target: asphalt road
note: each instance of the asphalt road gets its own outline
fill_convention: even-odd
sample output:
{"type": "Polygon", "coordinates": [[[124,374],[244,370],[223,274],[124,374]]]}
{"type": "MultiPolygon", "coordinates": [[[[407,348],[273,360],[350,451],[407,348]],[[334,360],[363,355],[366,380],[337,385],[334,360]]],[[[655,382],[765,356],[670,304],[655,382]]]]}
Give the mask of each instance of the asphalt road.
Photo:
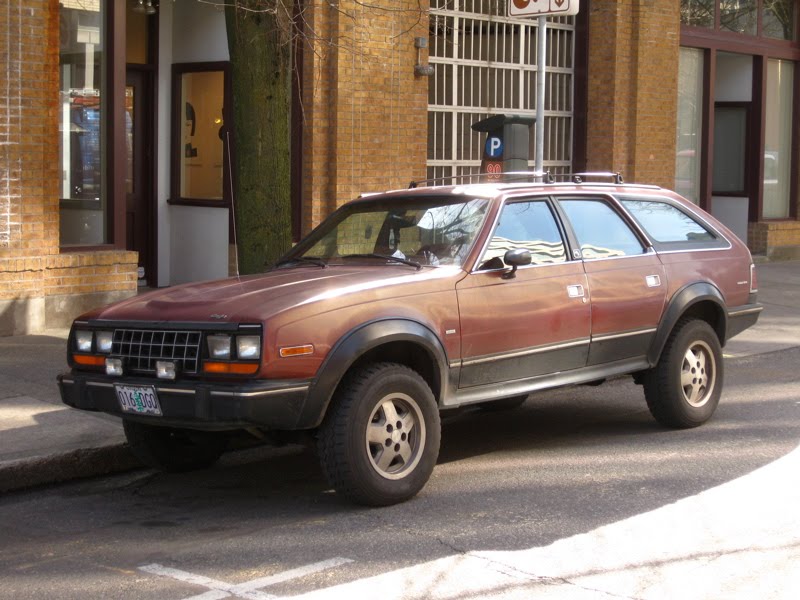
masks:
{"type": "MultiPolygon", "coordinates": [[[[775,353],[726,360],[726,388],[714,419],[701,428],[687,431],[662,430],[650,417],[640,388],[626,378],[597,387],[578,387],[534,395],[519,409],[501,413],[467,411],[444,419],[441,457],[431,480],[419,496],[406,504],[382,509],[365,509],[347,504],[328,489],[312,452],[296,447],[258,449],[229,455],[212,469],[188,474],[170,475],[146,471],[11,494],[0,499],[0,598],[153,598],[164,599],[295,596],[466,553],[523,550],[540,547],[670,505],[746,475],[794,451],[800,441],[800,347],[775,353]]],[[[453,582],[449,597],[466,597],[457,582],[453,582]]],[[[396,597],[387,589],[375,589],[373,597],[396,597]]]]}

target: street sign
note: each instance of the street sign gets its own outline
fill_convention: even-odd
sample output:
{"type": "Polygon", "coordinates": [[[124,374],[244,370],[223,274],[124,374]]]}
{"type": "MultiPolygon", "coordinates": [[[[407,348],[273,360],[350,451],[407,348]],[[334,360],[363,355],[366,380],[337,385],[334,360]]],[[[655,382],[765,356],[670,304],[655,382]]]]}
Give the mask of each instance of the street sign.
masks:
{"type": "Polygon", "coordinates": [[[508,0],[508,16],[513,17],[520,17],[543,16],[549,15],[560,16],[576,15],[579,11],[579,0],[508,0]]]}
{"type": "Polygon", "coordinates": [[[493,158],[498,158],[502,157],[503,153],[503,144],[502,140],[498,137],[493,136],[489,136],[486,141],[485,148],[485,153],[488,157],[493,158]]]}

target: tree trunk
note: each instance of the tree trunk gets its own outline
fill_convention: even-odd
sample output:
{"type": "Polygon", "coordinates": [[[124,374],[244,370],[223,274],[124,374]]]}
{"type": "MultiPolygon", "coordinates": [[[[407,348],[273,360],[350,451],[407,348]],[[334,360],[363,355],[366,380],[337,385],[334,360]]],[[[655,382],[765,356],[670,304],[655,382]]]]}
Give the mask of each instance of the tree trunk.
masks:
{"type": "Polygon", "coordinates": [[[291,59],[292,0],[235,0],[226,6],[226,20],[232,75],[234,212],[240,274],[260,272],[291,247],[290,150],[291,97],[292,64],[291,59]]]}

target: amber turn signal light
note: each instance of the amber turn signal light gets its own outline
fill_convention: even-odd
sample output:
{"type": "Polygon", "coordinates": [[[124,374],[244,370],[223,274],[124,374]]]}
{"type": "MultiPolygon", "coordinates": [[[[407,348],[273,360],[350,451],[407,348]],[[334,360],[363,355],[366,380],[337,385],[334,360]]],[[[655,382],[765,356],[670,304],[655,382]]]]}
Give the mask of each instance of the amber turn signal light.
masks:
{"type": "Polygon", "coordinates": [[[74,362],[79,365],[97,367],[105,367],[105,356],[88,355],[78,354],[73,354],[72,357],[74,362]]]}
{"type": "Polygon", "coordinates": [[[235,374],[248,375],[255,374],[259,367],[259,363],[246,363],[224,362],[206,362],[203,366],[203,372],[217,374],[235,374]]]}
{"type": "Polygon", "coordinates": [[[313,345],[307,345],[298,346],[290,347],[284,347],[280,348],[279,353],[280,357],[284,358],[296,356],[300,356],[313,354],[314,350],[313,345]]]}

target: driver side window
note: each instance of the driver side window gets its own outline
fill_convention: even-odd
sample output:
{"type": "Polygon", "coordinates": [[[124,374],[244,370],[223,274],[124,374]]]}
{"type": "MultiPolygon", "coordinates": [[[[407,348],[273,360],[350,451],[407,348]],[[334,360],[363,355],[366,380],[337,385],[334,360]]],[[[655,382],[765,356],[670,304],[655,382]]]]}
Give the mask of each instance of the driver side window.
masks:
{"type": "Polygon", "coordinates": [[[533,265],[551,264],[565,262],[567,258],[565,245],[554,216],[547,202],[543,200],[508,203],[503,208],[495,230],[484,255],[479,263],[482,270],[504,268],[503,257],[508,250],[525,249],[530,251],[533,265]]]}

